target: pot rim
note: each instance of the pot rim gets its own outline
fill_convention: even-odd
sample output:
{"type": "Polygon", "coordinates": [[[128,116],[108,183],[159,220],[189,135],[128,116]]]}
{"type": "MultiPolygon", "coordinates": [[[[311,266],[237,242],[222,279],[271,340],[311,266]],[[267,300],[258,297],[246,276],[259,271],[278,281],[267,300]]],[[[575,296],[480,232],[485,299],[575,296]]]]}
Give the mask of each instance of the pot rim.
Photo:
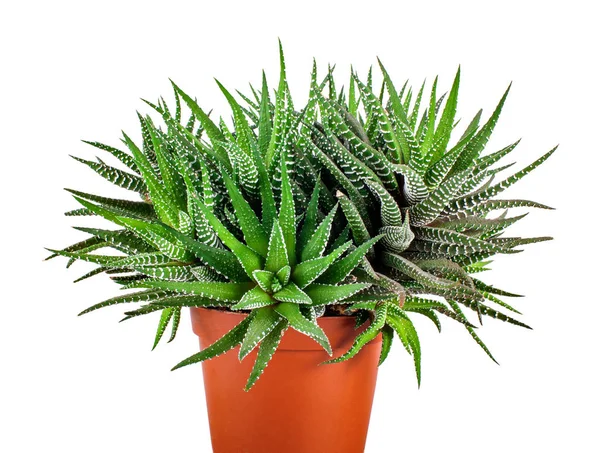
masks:
{"type": "MultiPolygon", "coordinates": [[[[357,336],[368,327],[369,322],[365,323],[357,329],[355,320],[355,316],[331,316],[327,317],[320,317],[317,321],[320,327],[325,331],[334,352],[333,356],[346,351],[352,344],[357,336]]],[[[241,319],[249,315],[245,313],[239,313],[202,307],[190,307],[193,331],[196,335],[202,338],[206,334],[203,330],[218,330],[217,323],[205,320],[201,323],[202,313],[206,313],[212,316],[223,316],[225,324],[231,324],[231,329],[237,324],[233,318],[241,319]]],[[[311,351],[309,352],[320,351],[327,355],[321,346],[311,338],[289,327],[285,332],[277,351],[311,351]]],[[[381,342],[381,333],[375,339],[370,342],[365,347],[381,342]]]]}
{"type": "MultiPolygon", "coordinates": [[[[248,316],[248,313],[239,311],[223,310],[217,308],[197,306],[197,307],[192,306],[188,308],[193,309],[204,310],[208,311],[215,312],[238,316],[244,316],[242,317],[248,316]]],[[[355,320],[357,316],[353,315],[345,315],[333,316],[322,316],[318,318],[319,320],[326,319],[339,319],[337,318],[346,319],[350,319],[355,320]]]]}

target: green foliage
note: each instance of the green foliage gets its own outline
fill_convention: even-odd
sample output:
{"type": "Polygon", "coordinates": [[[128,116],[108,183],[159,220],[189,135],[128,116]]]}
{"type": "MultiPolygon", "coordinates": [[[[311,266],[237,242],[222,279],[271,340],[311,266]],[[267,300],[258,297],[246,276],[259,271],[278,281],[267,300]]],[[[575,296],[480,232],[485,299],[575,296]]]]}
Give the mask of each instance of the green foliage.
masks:
{"type": "MultiPolygon", "coordinates": [[[[475,310],[480,321],[485,316],[524,326],[518,321],[484,304],[486,300],[510,311],[517,311],[498,297],[510,294],[472,278],[471,274],[487,269],[477,264],[494,255],[516,253],[520,245],[542,241],[550,238],[505,238],[501,236],[506,229],[525,216],[506,217],[507,210],[520,207],[549,208],[541,204],[524,200],[497,200],[496,196],[535,169],[553,153],[555,148],[522,170],[494,185],[485,181],[507,167],[492,168],[494,164],[515,149],[517,143],[485,156],[484,152],[508,96],[507,90],[488,120],[479,128],[480,111],[454,143],[460,80],[459,68],[447,98],[437,96],[437,77],[431,88],[428,107],[420,114],[420,108],[424,85],[413,103],[410,86],[398,91],[384,65],[380,62],[384,88],[380,96],[373,92],[371,78],[364,84],[353,71],[351,83],[353,93],[346,105],[338,105],[336,112],[326,100],[319,104],[322,125],[335,125],[335,131],[345,147],[344,160],[340,160],[340,151],[321,137],[314,137],[316,167],[328,176],[324,180],[329,190],[337,196],[355,242],[359,245],[378,235],[382,237],[366,257],[379,278],[370,281],[396,301],[381,322],[381,295],[374,293],[371,301],[366,293],[360,305],[353,305],[351,312],[356,314],[366,310],[378,327],[365,332],[342,358],[354,355],[374,332],[382,332],[384,345],[381,361],[385,360],[391,332],[396,332],[409,353],[415,357],[416,376],[420,376],[420,349],[416,332],[406,313],[422,314],[441,328],[437,314],[442,314],[463,324],[479,345],[491,356],[487,348],[475,333],[475,326],[458,310],[461,305],[475,310]],[[435,296],[439,301],[432,305],[409,305],[404,309],[402,303],[421,295],[435,296]],[[353,120],[341,115],[339,111],[350,111],[364,128],[361,133],[349,134],[355,127],[353,120]],[[372,194],[357,201],[356,191],[365,184],[372,194]],[[355,160],[370,167],[376,175],[361,170],[355,160]],[[499,218],[487,216],[498,208],[506,211],[499,218]],[[376,168],[367,156],[366,149],[378,159],[376,168]],[[393,181],[382,170],[392,168],[393,181]]],[[[354,295],[345,302],[360,299],[354,295]]]]}
{"type": "Polygon", "coordinates": [[[141,142],[123,133],[124,150],[95,142],[85,142],[115,158],[123,169],[98,161],[76,158],[108,181],[141,197],[137,202],[70,190],[82,208],[67,212],[69,216],[98,216],[118,226],[114,229],[76,227],[89,236],[61,250],[51,250],[53,255],[97,265],[76,281],[104,273],[125,289],[140,288],[144,290],[101,301],[81,314],[108,306],[135,303],[142,306],[127,312],[125,319],[160,312],[154,348],[170,328],[170,342],[176,335],[183,307],[207,307],[240,312],[247,315],[236,327],[212,345],[178,364],[175,368],[207,360],[240,346],[240,360],[257,349],[255,361],[246,389],[250,389],[261,376],[289,327],[311,338],[331,355],[329,340],[319,324],[318,317],[353,315],[363,327],[349,350],[328,362],[334,363],[350,359],[380,334],[383,342],[380,364],[387,358],[395,335],[413,358],[419,384],[421,377],[421,347],[411,316],[423,315],[441,330],[440,314],[460,323],[489,356],[493,357],[462,310],[465,306],[475,312],[480,322],[486,316],[523,327],[529,326],[499,310],[518,311],[500,298],[517,296],[488,284],[472,276],[489,269],[491,255],[517,253],[520,246],[549,239],[504,237],[504,232],[525,215],[508,217],[509,209],[529,207],[548,209],[546,205],[526,200],[500,200],[495,197],[542,164],[555,149],[521,170],[493,185],[490,179],[509,166],[494,167],[503,158],[514,150],[518,142],[490,154],[484,152],[507,98],[508,89],[487,121],[480,127],[481,112],[457,135],[460,68],[446,97],[439,97],[437,77],[428,92],[424,83],[417,92],[405,83],[400,90],[380,61],[383,89],[374,93],[372,71],[365,82],[352,70],[348,92],[337,91],[332,69],[320,80],[314,63],[308,101],[302,109],[295,108],[287,81],[284,55],[280,47],[280,80],[273,94],[263,73],[260,90],[246,96],[217,83],[231,110],[231,123],[213,118],[174,82],[175,106],[171,110],[162,97],[156,105],[146,101],[163,123],[139,114],[141,142]],[[110,248],[118,254],[98,253],[110,248]]]}

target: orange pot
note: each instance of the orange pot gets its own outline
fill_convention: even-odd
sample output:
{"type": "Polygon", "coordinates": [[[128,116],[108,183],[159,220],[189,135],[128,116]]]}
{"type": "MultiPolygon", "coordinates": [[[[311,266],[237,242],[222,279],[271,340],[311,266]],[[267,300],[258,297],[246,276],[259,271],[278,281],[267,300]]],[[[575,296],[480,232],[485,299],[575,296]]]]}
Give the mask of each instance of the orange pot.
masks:
{"type": "MultiPolygon", "coordinates": [[[[319,365],[330,357],[316,342],[290,328],[285,333],[278,349],[261,378],[248,393],[243,390],[256,356],[256,350],[240,363],[237,348],[202,364],[212,443],[214,453],[363,453],[364,449],[377,375],[377,367],[381,346],[381,337],[376,338],[351,360],[337,364],[319,365]]],[[[209,346],[242,320],[245,315],[241,314],[200,308],[191,308],[193,330],[199,337],[201,349],[209,346]]],[[[335,356],[341,355],[350,347],[358,332],[354,328],[354,317],[322,317],[318,321],[330,340],[335,356]]]]}

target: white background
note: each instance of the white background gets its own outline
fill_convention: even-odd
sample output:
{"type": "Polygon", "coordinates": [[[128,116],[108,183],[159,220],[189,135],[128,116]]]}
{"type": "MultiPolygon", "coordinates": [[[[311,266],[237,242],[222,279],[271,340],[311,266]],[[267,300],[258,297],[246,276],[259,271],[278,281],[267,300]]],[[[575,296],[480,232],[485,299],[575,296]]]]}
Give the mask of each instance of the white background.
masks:
{"type": "Polygon", "coordinates": [[[258,82],[263,67],[274,85],[277,77],[277,36],[284,42],[292,88],[298,103],[306,97],[313,55],[324,72],[327,62],[335,63],[344,84],[351,63],[362,75],[379,55],[397,81],[409,78],[416,84],[439,73],[441,88],[448,90],[458,64],[463,65],[459,112],[466,122],[481,106],[488,115],[511,80],[515,84],[489,150],[524,137],[514,156],[521,168],[559,142],[559,151],[545,164],[508,192],[505,196],[531,198],[558,208],[554,211],[535,211],[513,229],[514,234],[555,236],[554,242],[530,246],[524,254],[496,260],[494,272],[484,277],[488,282],[528,296],[517,303],[534,330],[527,331],[489,319],[480,333],[502,365],[491,363],[463,329],[447,320],[440,336],[429,322],[419,320],[423,353],[423,383],[418,391],[409,357],[397,346],[380,373],[366,452],[598,452],[599,390],[597,318],[599,314],[598,280],[597,199],[599,156],[598,25],[591,1],[547,2],[381,1],[224,2],[143,1],[68,2],[59,0],[4,2],[0,8],[1,170],[2,290],[0,340],[0,452],[210,452],[200,366],[170,373],[170,366],[197,350],[197,343],[185,318],[177,341],[150,352],[156,319],[150,317],[118,325],[119,308],[77,318],[79,310],[115,294],[116,287],[102,277],[74,285],[70,282],[88,269],[83,263],[64,271],[64,260],[43,263],[44,247],[64,247],[82,236],[68,227],[79,221],[61,214],[77,206],[62,187],[106,194],[108,185],[67,155],[94,158],[94,150],[78,140],[97,140],[116,145],[122,128],[137,137],[135,109],[147,110],[139,99],[170,95],[169,77],[198,97],[201,105],[224,112],[225,103],[211,77],[218,77],[227,87],[246,89],[248,81],[258,82]]]}

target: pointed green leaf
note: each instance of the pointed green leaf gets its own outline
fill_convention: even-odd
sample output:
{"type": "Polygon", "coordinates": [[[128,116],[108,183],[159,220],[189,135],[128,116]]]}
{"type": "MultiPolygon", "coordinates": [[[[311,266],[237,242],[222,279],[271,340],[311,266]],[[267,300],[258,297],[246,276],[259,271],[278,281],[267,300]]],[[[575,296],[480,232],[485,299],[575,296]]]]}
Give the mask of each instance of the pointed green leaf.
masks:
{"type": "Polygon", "coordinates": [[[226,277],[235,282],[242,282],[248,280],[248,276],[235,254],[222,248],[213,247],[192,239],[178,232],[172,233],[184,244],[186,248],[205,264],[226,277]]]}
{"type": "Polygon", "coordinates": [[[350,247],[351,242],[346,242],[346,243],[338,247],[332,252],[325,256],[300,263],[293,269],[291,278],[300,288],[304,288],[319,277],[324,272],[350,247]]]}
{"type": "Polygon", "coordinates": [[[345,279],[361,262],[363,258],[367,253],[382,236],[380,235],[362,244],[343,258],[331,265],[318,279],[318,283],[326,283],[333,284],[338,283],[345,279]]]}
{"type": "Polygon", "coordinates": [[[143,220],[117,216],[116,223],[123,225],[141,237],[148,242],[154,245],[159,251],[175,260],[187,263],[191,262],[193,258],[192,255],[179,240],[177,235],[173,233],[175,230],[157,222],[150,222],[143,220]]]}
{"type": "Polygon", "coordinates": [[[446,207],[448,203],[455,195],[467,179],[471,178],[471,174],[468,170],[454,176],[439,186],[430,194],[428,198],[421,202],[411,208],[411,223],[414,225],[427,225],[436,219],[446,207]]]}
{"type": "Polygon", "coordinates": [[[417,239],[422,240],[461,246],[465,247],[461,254],[469,254],[481,252],[488,252],[501,253],[505,251],[505,247],[498,245],[454,231],[441,228],[421,227],[415,227],[413,230],[417,239]]]}
{"type": "Polygon", "coordinates": [[[286,302],[298,304],[311,304],[312,302],[311,298],[295,284],[293,282],[289,282],[285,287],[273,294],[273,298],[278,301],[282,302],[286,302]]]}
{"type": "MultiPolygon", "coordinates": [[[[234,173],[237,177],[241,186],[247,194],[249,194],[253,199],[258,198],[260,190],[260,178],[259,173],[252,155],[248,155],[237,143],[231,141],[223,144],[223,146],[227,151],[232,162],[234,173]]],[[[232,136],[230,140],[234,140],[232,136]]]]}
{"type": "Polygon", "coordinates": [[[252,208],[243,196],[231,178],[224,171],[222,175],[238,220],[247,245],[264,257],[267,255],[268,238],[261,223],[252,208]]]}
{"type": "Polygon", "coordinates": [[[458,96],[458,92],[460,81],[460,66],[459,66],[449,95],[438,125],[434,135],[434,143],[436,144],[433,150],[432,150],[434,154],[431,160],[436,161],[445,153],[454,125],[458,96]]]}
{"type": "Polygon", "coordinates": [[[397,316],[401,313],[396,313],[393,315],[388,316],[387,323],[394,329],[409,353],[413,355],[418,384],[420,387],[421,379],[421,353],[420,342],[415,328],[411,320],[406,315],[402,313],[402,316],[397,316]]]}
{"type": "Polygon", "coordinates": [[[277,305],[274,310],[287,320],[292,328],[308,336],[314,340],[326,350],[330,356],[332,353],[331,347],[328,339],[324,332],[317,324],[310,321],[303,316],[298,305],[293,303],[288,303],[284,302],[277,305]]]}
{"type": "Polygon", "coordinates": [[[163,222],[173,226],[177,226],[178,216],[174,201],[172,200],[164,186],[157,176],[153,167],[142,152],[128,136],[124,132],[123,136],[126,144],[132,153],[140,171],[148,188],[149,195],[152,201],[155,210],[163,222]]]}
{"type": "Polygon", "coordinates": [[[86,309],[79,313],[79,316],[89,313],[98,309],[114,305],[128,303],[148,302],[170,296],[170,294],[166,291],[162,291],[153,289],[114,297],[94,305],[86,309]]]}
{"type": "Polygon", "coordinates": [[[320,182],[318,179],[304,216],[303,225],[298,240],[297,245],[300,250],[303,250],[316,229],[317,225],[319,210],[319,204],[320,182]]]}
{"type": "Polygon", "coordinates": [[[266,156],[271,138],[272,130],[272,122],[270,110],[269,88],[268,87],[265,73],[263,70],[262,77],[262,86],[260,104],[260,118],[258,126],[259,136],[259,150],[262,157],[266,156]]]}
{"type": "Polygon", "coordinates": [[[293,194],[288,175],[287,166],[283,152],[281,158],[281,203],[279,215],[279,222],[286,246],[289,263],[292,267],[296,262],[296,214],[293,194]]]}
{"type": "Polygon", "coordinates": [[[269,271],[263,270],[257,270],[253,272],[253,278],[257,283],[263,291],[267,292],[271,291],[272,286],[275,275],[274,273],[269,271]]]}
{"type": "Polygon", "coordinates": [[[146,193],[147,189],[145,182],[141,177],[107,165],[103,163],[94,162],[72,156],[77,161],[85,164],[101,176],[110,182],[122,188],[144,194],[146,193]]]}
{"type": "Polygon", "coordinates": [[[313,284],[308,286],[305,290],[306,293],[312,301],[313,306],[335,304],[339,303],[365,289],[370,287],[372,285],[365,283],[354,283],[352,284],[339,285],[319,284],[313,284]]]}
{"type": "Polygon", "coordinates": [[[239,350],[239,359],[242,360],[272,331],[278,326],[282,318],[272,307],[265,307],[256,309],[252,320],[249,325],[239,350]]]}
{"type": "Polygon", "coordinates": [[[379,199],[381,204],[381,218],[384,226],[392,225],[393,226],[398,226],[402,225],[402,213],[394,197],[381,185],[373,181],[365,180],[367,185],[379,199]]]}
{"type": "Polygon", "coordinates": [[[191,356],[178,364],[173,369],[173,370],[192,364],[208,360],[225,353],[241,343],[245,335],[249,325],[252,320],[253,316],[249,315],[230,331],[214,343],[200,352],[191,356]]]}
{"type": "Polygon", "coordinates": [[[331,229],[335,215],[337,211],[337,204],[314,231],[314,232],[304,248],[300,252],[301,261],[305,261],[323,256],[322,255],[329,239],[331,229]]]}
{"type": "Polygon", "coordinates": [[[143,266],[141,267],[135,267],[134,269],[144,275],[157,279],[173,281],[186,281],[193,280],[195,277],[191,270],[191,266],[159,266],[153,267],[143,266]]]}
{"type": "Polygon", "coordinates": [[[186,103],[192,112],[198,120],[206,132],[209,139],[213,142],[214,150],[220,158],[221,163],[225,165],[228,170],[231,170],[230,162],[224,149],[215,142],[224,142],[224,136],[218,127],[198,105],[198,104],[179,88],[175,83],[171,81],[174,88],[186,103]]]}
{"type": "Polygon", "coordinates": [[[354,203],[344,194],[339,191],[335,194],[340,203],[343,212],[351,229],[354,240],[357,245],[361,245],[370,239],[370,235],[366,225],[354,203]]]}
{"type": "Polygon", "coordinates": [[[175,338],[180,324],[181,316],[181,308],[179,307],[174,309],[172,320],[172,325],[170,339],[169,337],[168,343],[172,342],[175,338]]]}
{"type": "Polygon", "coordinates": [[[215,282],[180,282],[158,281],[143,281],[139,283],[139,287],[143,287],[167,290],[185,294],[194,294],[213,299],[217,301],[237,302],[255,285],[251,283],[237,283],[215,282]]]}
{"type": "Polygon", "coordinates": [[[474,159],[476,159],[484,148],[488,141],[495,127],[511,87],[510,84],[509,86],[503,95],[496,108],[488,120],[471,140],[464,149],[452,170],[451,175],[469,168],[474,159]]]}
{"type": "Polygon", "coordinates": [[[366,109],[372,112],[373,117],[373,121],[377,124],[378,128],[382,135],[389,152],[390,156],[395,163],[403,163],[402,150],[392,124],[385,110],[373,92],[368,89],[357,77],[354,78],[361,93],[361,97],[366,109]]]}
{"type": "Polygon", "coordinates": [[[283,266],[276,274],[276,276],[279,281],[283,286],[287,285],[290,279],[291,275],[291,267],[289,266],[283,266]]]}
{"type": "Polygon", "coordinates": [[[524,177],[540,165],[554,153],[557,147],[554,148],[531,164],[503,181],[484,190],[476,192],[475,194],[458,199],[448,206],[447,212],[453,212],[464,211],[485,201],[497,195],[524,177]]]}
{"type": "MultiPolygon", "coordinates": [[[[476,333],[474,328],[470,324],[466,323],[465,327],[471,336],[475,341],[494,362],[498,364],[497,360],[493,356],[488,348],[485,344],[476,333]]],[[[452,300],[448,300],[448,302],[460,318],[466,319],[459,306],[456,302],[452,300]]]]}
{"type": "Polygon", "coordinates": [[[399,255],[387,252],[383,252],[381,255],[382,261],[385,265],[389,266],[399,271],[427,287],[440,288],[448,288],[456,285],[457,283],[440,279],[429,273],[421,269],[420,267],[409,260],[399,255]]]}
{"type": "Polygon", "coordinates": [[[279,344],[288,325],[287,321],[281,320],[277,325],[262,341],[259,348],[256,360],[244,390],[249,391],[262,374],[275,352],[279,344]]]}
{"type": "Polygon", "coordinates": [[[382,332],[382,349],[381,351],[378,365],[381,365],[387,358],[389,354],[392,344],[394,331],[390,326],[386,325],[382,328],[381,334],[382,332]]]}
{"type": "Polygon", "coordinates": [[[240,105],[224,86],[219,81],[215,79],[220,89],[225,96],[232,110],[235,124],[237,142],[242,149],[249,155],[251,146],[250,142],[252,137],[252,133],[246,117],[240,105]]]}
{"type": "Polygon", "coordinates": [[[153,350],[156,348],[165,331],[168,324],[173,316],[174,312],[174,308],[167,308],[162,310],[161,318],[160,318],[155,337],[155,340],[152,349],[153,350]]]}
{"type": "Polygon", "coordinates": [[[343,362],[355,356],[363,347],[376,338],[379,333],[385,324],[387,315],[387,304],[383,304],[376,308],[375,313],[375,317],[372,323],[363,332],[358,335],[349,350],[341,356],[330,360],[324,363],[326,364],[331,364],[343,362]]]}
{"type": "Polygon", "coordinates": [[[97,148],[108,152],[114,156],[132,171],[139,174],[139,171],[132,156],[114,147],[97,142],[82,140],[84,143],[88,144],[97,148]]]}
{"type": "Polygon", "coordinates": [[[277,220],[275,220],[269,241],[268,252],[265,265],[265,270],[276,274],[281,268],[290,264],[286,245],[282,230],[277,220]]]}
{"type": "Polygon", "coordinates": [[[263,259],[259,254],[238,240],[233,233],[230,232],[217,217],[214,213],[212,213],[203,203],[199,202],[197,204],[206,218],[221,240],[237,257],[247,273],[251,278],[253,270],[261,269],[263,264],[263,259]]]}
{"type": "Polygon", "coordinates": [[[234,310],[252,310],[267,306],[272,305],[277,302],[259,286],[257,286],[246,292],[239,302],[231,307],[233,311],[234,310]]]}

